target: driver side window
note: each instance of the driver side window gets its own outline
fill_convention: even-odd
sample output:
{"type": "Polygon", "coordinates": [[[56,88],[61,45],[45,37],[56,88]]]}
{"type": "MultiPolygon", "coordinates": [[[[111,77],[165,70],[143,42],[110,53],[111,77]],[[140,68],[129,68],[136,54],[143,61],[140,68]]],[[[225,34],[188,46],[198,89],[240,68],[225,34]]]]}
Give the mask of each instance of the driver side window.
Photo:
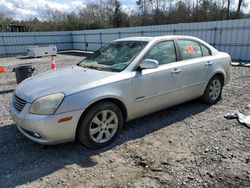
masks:
{"type": "Polygon", "coordinates": [[[173,62],[175,62],[177,58],[175,48],[174,41],[165,41],[157,44],[152,48],[144,58],[145,59],[150,59],[157,60],[159,63],[159,65],[165,64],[173,62]]]}

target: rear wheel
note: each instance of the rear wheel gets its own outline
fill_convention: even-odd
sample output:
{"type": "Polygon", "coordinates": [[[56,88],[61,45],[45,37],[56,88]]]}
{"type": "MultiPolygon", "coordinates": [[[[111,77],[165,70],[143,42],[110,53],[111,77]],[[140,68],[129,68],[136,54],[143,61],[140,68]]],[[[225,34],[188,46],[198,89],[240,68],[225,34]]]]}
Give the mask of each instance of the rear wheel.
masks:
{"type": "Polygon", "coordinates": [[[89,148],[94,149],[100,148],[109,145],[116,138],[122,127],[123,119],[121,111],[118,106],[113,103],[109,102],[103,102],[93,106],[85,113],[83,118],[81,120],[78,131],[78,139],[80,143],[89,148]]]}
{"type": "Polygon", "coordinates": [[[212,104],[216,103],[217,102],[221,99],[222,89],[223,85],[221,77],[220,77],[216,75],[217,76],[212,77],[208,84],[204,93],[202,97],[202,99],[205,103],[212,104]]]}

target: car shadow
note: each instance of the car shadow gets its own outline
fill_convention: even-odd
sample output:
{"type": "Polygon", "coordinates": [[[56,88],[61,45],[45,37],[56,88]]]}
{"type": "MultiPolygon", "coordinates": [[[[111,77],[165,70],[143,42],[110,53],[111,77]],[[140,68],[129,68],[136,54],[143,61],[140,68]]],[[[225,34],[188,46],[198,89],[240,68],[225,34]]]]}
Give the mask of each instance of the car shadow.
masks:
{"type": "Polygon", "coordinates": [[[104,148],[97,150],[90,150],[76,143],[69,143],[53,146],[43,148],[43,147],[25,138],[16,128],[15,124],[7,125],[0,128],[0,147],[1,145],[0,156],[0,187],[13,187],[37,180],[58,170],[63,168],[67,165],[78,165],[83,168],[95,166],[96,162],[92,161],[90,157],[111,149],[127,141],[137,139],[143,137],[148,134],[165,127],[170,126],[191,116],[195,116],[210,107],[209,105],[202,104],[196,100],[182,104],[178,106],[163,110],[126,123],[125,124],[122,132],[114,143],[104,148]]]}
{"type": "Polygon", "coordinates": [[[5,93],[10,93],[14,91],[14,89],[10,89],[6,90],[0,91],[0,95],[7,94],[5,93]]]}
{"type": "Polygon", "coordinates": [[[42,58],[42,56],[40,57],[32,57],[25,55],[17,57],[17,58],[21,60],[31,59],[42,58]]]}

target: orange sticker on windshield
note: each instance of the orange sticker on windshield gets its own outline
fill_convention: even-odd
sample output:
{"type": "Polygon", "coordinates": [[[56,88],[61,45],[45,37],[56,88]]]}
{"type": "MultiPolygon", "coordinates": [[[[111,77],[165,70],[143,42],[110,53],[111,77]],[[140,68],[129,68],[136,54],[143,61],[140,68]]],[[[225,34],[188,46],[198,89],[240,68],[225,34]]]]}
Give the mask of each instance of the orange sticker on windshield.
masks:
{"type": "Polygon", "coordinates": [[[191,46],[193,45],[189,45],[186,47],[189,54],[192,54],[194,51],[193,47],[191,46]]]}

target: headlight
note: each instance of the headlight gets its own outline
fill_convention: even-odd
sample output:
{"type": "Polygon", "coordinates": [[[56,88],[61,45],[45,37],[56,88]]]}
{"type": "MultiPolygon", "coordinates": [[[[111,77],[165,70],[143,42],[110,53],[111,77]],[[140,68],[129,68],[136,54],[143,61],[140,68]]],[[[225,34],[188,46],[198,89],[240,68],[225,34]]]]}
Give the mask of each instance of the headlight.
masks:
{"type": "Polygon", "coordinates": [[[49,115],[55,113],[55,112],[61,103],[64,97],[64,94],[62,93],[56,93],[58,94],[54,94],[42,97],[35,100],[31,105],[29,111],[29,113],[43,115],[49,115]]]}

